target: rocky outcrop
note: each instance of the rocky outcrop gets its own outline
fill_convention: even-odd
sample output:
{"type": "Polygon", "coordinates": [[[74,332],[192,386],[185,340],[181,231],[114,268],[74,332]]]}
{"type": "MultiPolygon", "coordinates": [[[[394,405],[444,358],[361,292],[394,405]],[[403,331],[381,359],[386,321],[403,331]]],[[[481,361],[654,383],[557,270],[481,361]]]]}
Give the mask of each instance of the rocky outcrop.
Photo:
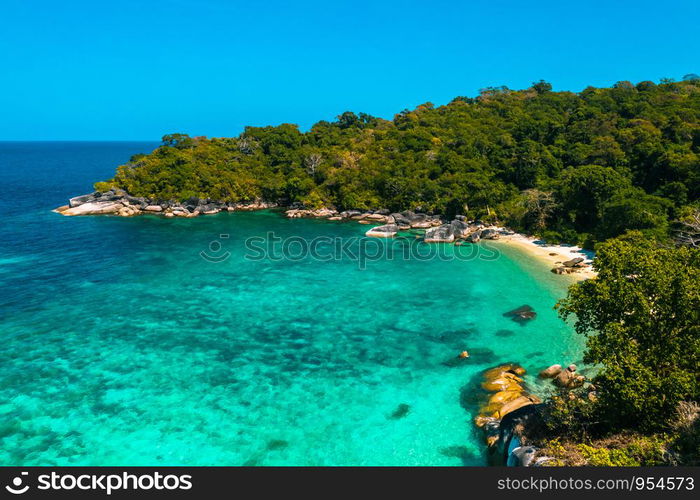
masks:
{"type": "Polygon", "coordinates": [[[200,215],[209,215],[224,211],[247,210],[256,210],[276,207],[274,203],[259,201],[231,203],[207,199],[191,198],[184,201],[164,201],[132,196],[120,189],[112,189],[105,192],[96,192],[71,198],[68,206],[59,207],[55,211],[67,216],[88,215],[115,215],[125,217],[142,214],[158,214],[167,217],[192,217],[200,215]]]}
{"type": "Polygon", "coordinates": [[[290,209],[285,212],[286,217],[291,218],[313,217],[314,218],[328,218],[333,217],[338,215],[338,212],[335,210],[327,208],[322,208],[320,209],[311,210],[307,209],[290,209]]]}
{"type": "Polygon", "coordinates": [[[561,371],[553,380],[555,384],[559,387],[567,389],[572,389],[583,386],[585,381],[585,377],[576,373],[577,368],[575,364],[570,364],[566,369],[561,371]]]}
{"type": "Polygon", "coordinates": [[[480,234],[480,238],[483,239],[498,239],[500,236],[500,230],[495,229],[491,228],[489,228],[481,230],[480,234]]]}
{"type": "MultiPolygon", "coordinates": [[[[483,226],[477,223],[471,225],[464,223],[467,226],[462,231],[463,238],[472,243],[476,243],[483,239],[484,240],[489,240],[498,239],[502,233],[502,229],[490,228],[483,228],[483,226]]],[[[454,223],[459,221],[453,221],[454,223]]]]}
{"type": "Polygon", "coordinates": [[[468,223],[463,220],[459,219],[454,219],[450,224],[450,229],[453,234],[455,239],[460,239],[465,238],[468,236],[472,229],[468,223]]]}
{"type": "Polygon", "coordinates": [[[424,237],[424,241],[430,243],[440,242],[449,243],[453,242],[455,240],[455,236],[451,224],[445,224],[443,225],[426,230],[424,237]]]}
{"type": "Polygon", "coordinates": [[[242,202],[227,203],[227,208],[231,211],[254,211],[274,208],[279,207],[277,203],[267,201],[259,200],[254,200],[256,201],[242,202]]]}
{"type": "Polygon", "coordinates": [[[580,264],[584,262],[584,258],[581,257],[577,257],[570,260],[561,263],[565,267],[576,267],[580,265],[580,264]]]}
{"type": "Polygon", "coordinates": [[[422,213],[415,213],[411,211],[400,212],[401,219],[411,227],[409,228],[418,229],[426,229],[441,225],[442,221],[439,216],[430,215],[422,213]]]}
{"type": "Polygon", "coordinates": [[[527,392],[522,377],[526,372],[521,366],[513,364],[507,364],[498,366],[484,372],[484,380],[481,387],[490,393],[486,402],[482,407],[479,414],[475,419],[475,424],[483,430],[486,442],[494,462],[501,465],[516,460],[520,463],[531,464],[524,457],[531,454],[523,450],[513,459],[508,458],[515,448],[521,447],[524,441],[523,436],[526,428],[523,424],[533,417],[530,416],[539,412],[535,410],[541,403],[538,397],[527,392]],[[513,445],[515,438],[517,446],[513,445]]]}
{"type": "Polygon", "coordinates": [[[120,202],[112,201],[87,201],[89,202],[80,203],[58,212],[64,215],[70,216],[87,215],[94,215],[117,214],[125,205],[120,202]]]}
{"type": "Polygon", "coordinates": [[[583,386],[586,380],[586,377],[577,373],[577,368],[575,364],[571,364],[565,369],[559,364],[554,364],[543,370],[539,373],[539,377],[542,378],[552,379],[552,382],[558,387],[566,389],[573,389],[583,386]]]}
{"type": "Polygon", "coordinates": [[[394,237],[399,230],[398,226],[394,224],[388,224],[386,225],[374,227],[366,232],[365,235],[369,237],[374,237],[387,238],[394,237]]]}
{"type": "Polygon", "coordinates": [[[551,269],[551,272],[557,274],[571,274],[576,272],[586,267],[585,258],[581,257],[575,257],[575,258],[556,264],[560,264],[551,269]]]}
{"type": "Polygon", "coordinates": [[[471,243],[478,243],[480,240],[480,231],[474,231],[474,232],[470,234],[467,238],[467,242],[468,241],[471,243]]]}
{"type": "Polygon", "coordinates": [[[563,369],[560,364],[554,364],[543,370],[539,374],[539,378],[552,378],[556,377],[561,373],[563,369]]]}
{"type": "Polygon", "coordinates": [[[553,267],[550,272],[561,275],[566,274],[571,274],[576,272],[576,269],[571,267],[557,266],[553,267]]]}

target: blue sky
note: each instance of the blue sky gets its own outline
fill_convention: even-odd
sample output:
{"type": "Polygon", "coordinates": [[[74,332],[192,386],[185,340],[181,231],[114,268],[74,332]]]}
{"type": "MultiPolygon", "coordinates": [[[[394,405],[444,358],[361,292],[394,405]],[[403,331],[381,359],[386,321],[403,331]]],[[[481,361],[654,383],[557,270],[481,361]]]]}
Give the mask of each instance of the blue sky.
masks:
{"type": "Polygon", "coordinates": [[[427,101],[442,105],[458,95],[476,95],[480,88],[497,84],[521,89],[541,78],[551,82],[555,89],[579,91],[588,85],[607,86],[619,80],[655,80],[700,72],[699,1],[654,1],[468,1],[263,1],[183,0],[55,1],[3,0],[0,13],[0,140],[156,140],[170,131],[212,136],[236,136],[245,125],[297,123],[304,129],[320,119],[332,119],[345,110],[362,111],[386,118],[427,101]]]}

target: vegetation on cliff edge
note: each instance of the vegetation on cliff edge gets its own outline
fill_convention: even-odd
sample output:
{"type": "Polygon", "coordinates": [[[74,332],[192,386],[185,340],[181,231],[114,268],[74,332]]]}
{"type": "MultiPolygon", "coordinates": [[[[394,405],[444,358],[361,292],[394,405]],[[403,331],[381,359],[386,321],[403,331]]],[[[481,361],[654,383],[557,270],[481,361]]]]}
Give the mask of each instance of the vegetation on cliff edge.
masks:
{"type": "Polygon", "coordinates": [[[340,209],[424,210],[449,216],[459,213],[475,218],[496,217],[512,227],[542,235],[551,241],[562,240],[589,245],[634,229],[662,239],[669,234],[669,222],[688,214],[700,199],[700,81],[693,79],[680,82],[619,82],[610,88],[588,88],[579,93],[551,91],[551,85],[541,80],[526,90],[513,91],[503,87],[484,89],[476,98],[458,97],[443,107],[429,103],[398,113],[391,122],[362,113],[345,112],[333,122],[320,121],[303,134],[295,124],[248,128],[236,138],[192,138],[183,134],[165,135],[162,146],[119,167],[114,178],[96,185],[99,190],[118,186],[131,194],[165,200],[182,200],[192,197],[229,201],[263,200],[302,203],[310,207],[330,206],[340,209]]]}

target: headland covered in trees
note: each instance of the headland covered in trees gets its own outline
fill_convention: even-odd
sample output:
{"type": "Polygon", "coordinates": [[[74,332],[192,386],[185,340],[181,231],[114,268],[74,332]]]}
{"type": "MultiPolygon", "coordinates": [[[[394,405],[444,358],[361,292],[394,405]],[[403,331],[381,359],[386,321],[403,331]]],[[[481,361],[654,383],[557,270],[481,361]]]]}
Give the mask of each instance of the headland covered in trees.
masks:
{"type": "Polygon", "coordinates": [[[595,243],[634,229],[654,237],[670,236],[673,222],[690,214],[700,195],[700,80],[691,74],[683,82],[619,82],[610,88],[588,88],[579,93],[551,91],[551,85],[542,81],[518,92],[503,87],[483,89],[478,97],[457,97],[447,105],[435,107],[430,102],[397,114],[391,122],[362,113],[345,112],[334,122],[321,121],[302,133],[295,124],[248,128],[236,138],[206,138],[175,134],[164,136],[163,145],[149,154],[139,154],[118,168],[114,178],[95,184],[98,191],[120,190],[166,209],[169,205],[196,199],[188,213],[208,203],[273,202],[282,205],[300,204],[309,209],[416,211],[439,214],[450,220],[457,214],[485,221],[499,221],[517,230],[537,234],[550,241],[561,241],[593,247],[595,243]]]}

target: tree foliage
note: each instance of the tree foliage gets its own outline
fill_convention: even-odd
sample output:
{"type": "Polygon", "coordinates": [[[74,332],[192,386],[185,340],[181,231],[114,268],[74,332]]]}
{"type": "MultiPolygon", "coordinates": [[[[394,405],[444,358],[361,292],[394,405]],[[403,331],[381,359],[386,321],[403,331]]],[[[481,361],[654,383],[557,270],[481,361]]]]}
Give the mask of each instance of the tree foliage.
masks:
{"type": "Polygon", "coordinates": [[[688,78],[680,82],[642,83],[619,82],[611,88],[588,88],[580,93],[554,92],[550,84],[541,80],[521,92],[502,87],[484,88],[478,97],[458,97],[444,107],[426,103],[397,114],[391,122],[362,113],[344,112],[334,121],[320,121],[303,133],[293,124],[247,128],[236,138],[206,138],[175,134],[164,136],[163,145],[148,155],[137,155],[118,169],[115,177],[107,182],[134,195],[163,199],[210,198],[222,201],[243,201],[257,198],[347,209],[420,209],[444,214],[461,212],[473,218],[495,213],[500,219],[520,229],[545,234],[554,239],[576,239],[589,244],[624,233],[627,229],[639,229],[653,236],[666,235],[669,223],[700,198],[700,80],[688,78]],[[522,192],[553,194],[545,212],[523,214],[522,192]]]}
{"type": "Polygon", "coordinates": [[[700,395],[698,376],[700,361],[700,250],[688,247],[659,247],[635,231],[623,237],[611,240],[599,246],[594,265],[598,272],[597,279],[583,281],[571,287],[567,298],[559,302],[558,307],[563,319],[575,314],[575,330],[587,337],[586,363],[599,366],[600,370],[593,382],[599,389],[597,408],[602,419],[613,428],[641,428],[647,430],[662,430],[681,401],[697,401],[700,395]]]}

